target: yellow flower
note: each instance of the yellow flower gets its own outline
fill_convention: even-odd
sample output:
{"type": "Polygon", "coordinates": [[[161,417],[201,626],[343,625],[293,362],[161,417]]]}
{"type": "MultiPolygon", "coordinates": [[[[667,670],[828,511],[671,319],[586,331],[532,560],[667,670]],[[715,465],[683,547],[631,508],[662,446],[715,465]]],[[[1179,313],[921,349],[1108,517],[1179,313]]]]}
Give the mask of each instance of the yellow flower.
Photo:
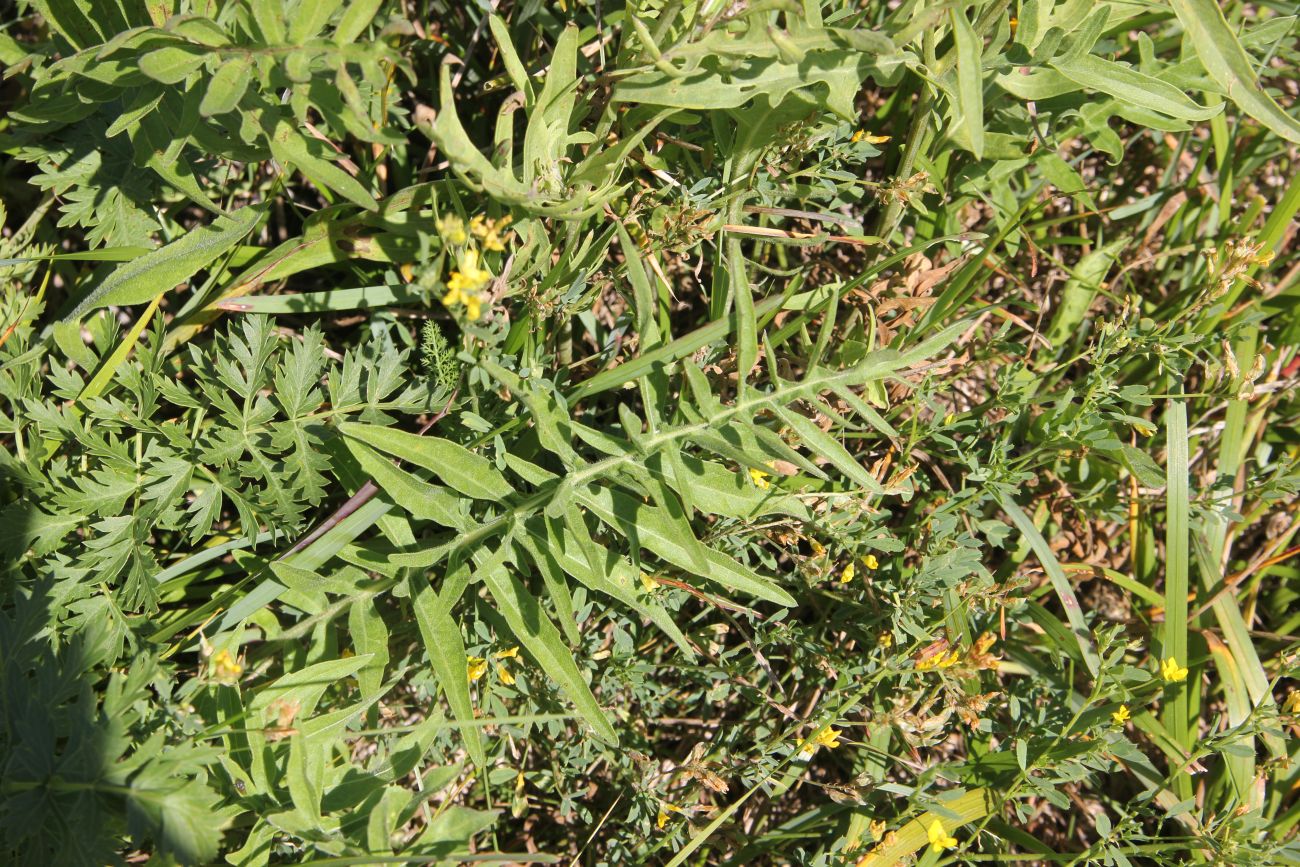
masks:
{"type": "Polygon", "coordinates": [[[469,292],[477,290],[486,284],[491,278],[490,272],[480,268],[478,254],[476,250],[471,249],[466,251],[460,261],[459,270],[453,271],[446,284],[449,292],[469,292]]]}
{"type": "Polygon", "coordinates": [[[487,671],[488,665],[486,659],[478,657],[468,657],[468,677],[471,682],[475,682],[482,678],[487,671]]]}
{"type": "Polygon", "coordinates": [[[941,823],[937,820],[932,820],[928,828],[928,839],[932,849],[935,853],[940,853],[947,849],[955,848],[959,842],[953,837],[948,835],[941,823]]]}
{"type": "Polygon", "coordinates": [[[862,562],[867,569],[873,571],[879,568],[879,563],[874,554],[869,554],[864,557],[862,562]]]}
{"type": "Polygon", "coordinates": [[[1116,726],[1123,726],[1130,718],[1130,711],[1126,704],[1121,704],[1118,710],[1110,714],[1116,726]]]}
{"type": "Polygon", "coordinates": [[[1284,713],[1293,714],[1300,712],[1300,690],[1292,690],[1284,701],[1282,709],[1284,713]]]}
{"type": "Polygon", "coordinates": [[[237,683],[244,670],[243,665],[225,648],[213,655],[212,660],[215,678],[219,682],[232,685],[237,683]]]}
{"type": "Polygon", "coordinates": [[[654,593],[659,589],[660,585],[656,579],[646,573],[642,572],[638,575],[643,589],[646,593],[654,593]]]}
{"type": "Polygon", "coordinates": [[[880,144],[890,141],[890,136],[882,136],[870,134],[865,131],[860,129],[854,133],[851,140],[855,143],[863,141],[873,144],[880,144]]]}
{"type": "Polygon", "coordinates": [[[445,242],[455,245],[463,245],[468,239],[463,220],[456,216],[450,215],[438,219],[435,224],[438,232],[445,242]]]}
{"type": "Polygon", "coordinates": [[[951,650],[946,653],[940,652],[917,662],[915,670],[919,671],[940,670],[949,668],[956,664],[960,658],[960,653],[956,650],[951,650]]]}
{"type": "Polygon", "coordinates": [[[815,539],[808,539],[809,543],[815,557],[816,556],[820,556],[825,553],[825,547],[820,542],[815,539]]]}
{"type": "Polygon", "coordinates": [[[893,643],[893,638],[892,633],[888,631],[885,631],[879,634],[877,641],[879,647],[886,648],[892,647],[893,643]]]}
{"type": "MultiPolygon", "coordinates": [[[[502,683],[508,686],[514,684],[516,679],[506,664],[498,664],[496,669],[498,677],[502,683]]],[[[518,659],[519,653],[519,647],[515,646],[505,650],[493,654],[493,658],[499,660],[518,659]]]]}
{"type": "Polygon", "coordinates": [[[1189,673],[1187,668],[1180,667],[1175,658],[1171,656],[1164,661],[1161,666],[1161,675],[1164,680],[1169,683],[1180,682],[1184,681],[1189,673]]]}
{"type": "Polygon", "coordinates": [[[823,726],[811,738],[800,742],[799,757],[806,759],[811,757],[819,747],[825,747],[829,749],[834,749],[840,745],[839,737],[843,732],[831,726],[823,726]]]}
{"type": "Polygon", "coordinates": [[[753,483],[761,490],[766,490],[770,489],[771,485],[767,480],[769,473],[751,467],[748,471],[753,483]]]}
{"type": "Polygon", "coordinates": [[[669,820],[672,813],[682,813],[681,808],[662,801],[657,817],[656,824],[657,829],[663,830],[669,820]]]}
{"type": "Polygon", "coordinates": [[[836,748],[840,745],[839,736],[843,732],[830,726],[828,726],[818,731],[812,740],[820,746],[824,746],[830,749],[836,748]]]}
{"type": "Polygon", "coordinates": [[[476,291],[491,279],[491,273],[478,267],[478,252],[472,249],[466,251],[460,263],[460,270],[453,271],[446,284],[448,290],[442,298],[442,303],[448,307],[458,304],[464,304],[468,318],[475,321],[480,317],[482,300],[476,291]]]}
{"type": "Polygon", "coordinates": [[[851,560],[843,569],[840,576],[840,583],[845,584],[851,582],[855,575],[855,566],[851,560]]]}
{"type": "Polygon", "coordinates": [[[511,221],[511,217],[508,215],[498,220],[486,220],[481,214],[471,219],[470,229],[473,234],[480,239],[484,249],[495,251],[504,251],[505,247],[500,234],[511,221]]]}

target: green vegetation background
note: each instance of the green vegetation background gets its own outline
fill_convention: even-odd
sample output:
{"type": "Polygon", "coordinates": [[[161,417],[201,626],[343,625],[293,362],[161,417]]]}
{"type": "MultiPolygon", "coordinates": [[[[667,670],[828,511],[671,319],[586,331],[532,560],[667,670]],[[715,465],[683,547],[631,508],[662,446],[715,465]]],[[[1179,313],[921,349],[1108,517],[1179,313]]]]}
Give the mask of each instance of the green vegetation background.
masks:
{"type": "Polygon", "coordinates": [[[0,860],[12,865],[509,863],[753,865],[1297,863],[1297,447],[1300,27],[1295,3],[1130,0],[520,0],[18,0],[0,8],[0,839],[0,860]]]}

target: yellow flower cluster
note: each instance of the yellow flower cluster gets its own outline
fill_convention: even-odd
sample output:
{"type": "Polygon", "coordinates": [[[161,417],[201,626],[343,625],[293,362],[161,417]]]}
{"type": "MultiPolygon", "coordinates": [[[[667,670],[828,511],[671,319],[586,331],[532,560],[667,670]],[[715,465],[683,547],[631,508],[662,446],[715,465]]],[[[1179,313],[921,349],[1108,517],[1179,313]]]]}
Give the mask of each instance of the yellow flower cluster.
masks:
{"type": "MultiPolygon", "coordinates": [[[[840,583],[845,584],[850,583],[856,575],[856,570],[854,562],[850,561],[842,570],[840,576],[840,583]]],[[[879,567],[879,562],[874,554],[868,554],[861,559],[862,565],[869,571],[876,571],[879,567]]]]}
{"type": "Polygon", "coordinates": [[[453,215],[448,215],[437,219],[435,223],[438,233],[446,244],[457,246],[463,245],[468,241],[468,237],[463,220],[453,215]]]}
{"type": "Polygon", "coordinates": [[[457,254],[457,265],[446,282],[446,291],[441,302],[448,307],[463,306],[469,320],[478,320],[482,313],[483,299],[480,292],[492,278],[492,274],[480,265],[480,250],[473,245],[471,238],[476,239],[483,249],[489,251],[504,251],[508,225],[511,221],[509,215],[494,221],[478,215],[471,219],[468,228],[460,216],[448,215],[438,219],[435,224],[445,246],[453,248],[464,248],[457,254]]]}
{"type": "Polygon", "coordinates": [[[212,655],[213,675],[217,681],[224,684],[233,685],[237,683],[244,671],[244,666],[225,648],[212,655]]]}
{"type": "Polygon", "coordinates": [[[951,667],[960,661],[960,653],[956,649],[945,652],[941,651],[917,661],[915,667],[916,671],[943,670],[951,667]]]}
{"type": "Polygon", "coordinates": [[[478,266],[478,252],[472,249],[466,251],[461,258],[458,270],[453,271],[446,284],[448,290],[442,299],[442,303],[449,307],[462,303],[470,320],[477,320],[481,314],[482,299],[477,291],[491,279],[491,274],[478,266]]]}
{"type": "Polygon", "coordinates": [[[512,218],[508,215],[498,220],[488,220],[480,214],[471,219],[470,230],[474,237],[478,238],[484,249],[491,251],[505,251],[505,246],[502,235],[512,218]]]}

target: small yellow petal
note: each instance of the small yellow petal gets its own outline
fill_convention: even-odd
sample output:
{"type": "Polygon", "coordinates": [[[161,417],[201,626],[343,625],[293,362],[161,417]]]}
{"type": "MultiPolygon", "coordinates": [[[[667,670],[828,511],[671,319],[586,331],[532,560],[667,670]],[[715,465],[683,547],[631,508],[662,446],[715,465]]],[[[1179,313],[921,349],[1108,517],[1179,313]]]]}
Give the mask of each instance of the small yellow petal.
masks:
{"type": "Polygon", "coordinates": [[[874,554],[868,554],[863,559],[864,566],[869,570],[875,570],[879,568],[879,563],[874,554]]]}
{"type": "Polygon", "coordinates": [[[482,678],[487,671],[488,665],[486,659],[478,657],[468,657],[468,677],[471,682],[475,682],[482,678]]]}
{"type": "Polygon", "coordinates": [[[1161,666],[1161,675],[1165,681],[1171,683],[1184,681],[1189,673],[1188,669],[1180,666],[1175,658],[1171,656],[1164,661],[1161,666]]]}
{"type": "Polygon", "coordinates": [[[757,487],[762,490],[768,490],[771,486],[767,479],[769,474],[758,469],[750,468],[748,471],[752,480],[757,487]]]}
{"type": "Polygon", "coordinates": [[[836,748],[840,745],[839,736],[843,731],[828,726],[818,731],[813,740],[817,745],[826,747],[830,749],[836,748]]]}
{"type": "Polygon", "coordinates": [[[1130,711],[1126,704],[1121,704],[1119,708],[1111,714],[1113,721],[1117,726],[1121,726],[1130,719],[1130,711]]]}
{"type": "Polygon", "coordinates": [[[928,839],[934,852],[939,853],[947,849],[954,848],[958,845],[958,841],[953,837],[947,834],[942,825],[938,820],[932,820],[927,830],[928,839]]]}

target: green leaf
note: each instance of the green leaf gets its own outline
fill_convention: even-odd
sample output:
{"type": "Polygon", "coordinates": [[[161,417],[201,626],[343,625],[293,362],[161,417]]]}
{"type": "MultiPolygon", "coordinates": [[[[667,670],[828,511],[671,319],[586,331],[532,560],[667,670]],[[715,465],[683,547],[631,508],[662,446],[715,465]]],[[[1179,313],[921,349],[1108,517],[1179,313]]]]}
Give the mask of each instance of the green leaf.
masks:
{"type": "Polygon", "coordinates": [[[255,710],[263,710],[273,702],[298,703],[300,718],[305,719],[311,715],[317,703],[326,690],[338,682],[353,675],[372,660],[370,656],[351,656],[312,664],[286,674],[259,689],[251,707],[255,710]]]}
{"type": "Polygon", "coordinates": [[[925,848],[929,843],[928,830],[934,822],[939,822],[944,831],[950,836],[961,826],[992,814],[996,815],[1003,805],[1000,794],[991,789],[979,788],[962,793],[952,792],[957,797],[943,798],[938,809],[925,812],[905,824],[879,846],[873,849],[858,862],[858,867],[884,867],[901,863],[909,856],[925,848]]]}
{"type": "Polygon", "coordinates": [[[786,63],[777,58],[753,58],[731,72],[726,81],[710,68],[680,75],[669,75],[659,71],[640,73],[624,78],[615,88],[614,101],[701,111],[739,108],[763,95],[773,107],[793,92],[817,88],[809,93],[821,99],[834,112],[842,117],[853,117],[852,101],[869,69],[871,60],[868,54],[848,49],[834,49],[807,54],[802,63],[786,63]]]}
{"type": "Polygon", "coordinates": [[[501,53],[501,59],[514,86],[525,95],[525,106],[531,108],[535,103],[535,98],[532,81],[510,38],[507,25],[498,15],[494,14],[489,17],[489,25],[494,39],[497,43],[501,53]]]}
{"type": "Polygon", "coordinates": [[[323,28],[341,4],[343,0],[304,0],[297,4],[292,15],[288,16],[289,20],[288,38],[291,43],[299,45],[316,36],[323,28]]]}
{"type": "Polygon", "coordinates": [[[814,520],[811,511],[797,498],[780,493],[775,487],[764,491],[746,480],[743,474],[735,473],[714,462],[699,459],[687,454],[675,454],[677,464],[683,475],[679,480],[669,467],[674,454],[657,453],[646,458],[646,468],[674,487],[679,485],[690,488],[700,510],[707,513],[742,519],[752,519],[771,514],[784,514],[806,521],[814,520]]]}
{"type": "Polygon", "coordinates": [[[962,9],[951,8],[950,15],[953,27],[957,59],[955,69],[957,81],[957,100],[972,152],[977,159],[982,159],[984,152],[984,123],[982,57],[982,44],[971,27],[962,9]]]}
{"type": "Polygon", "coordinates": [[[155,49],[142,56],[139,61],[139,67],[142,72],[162,84],[177,84],[201,67],[209,54],[200,47],[173,45],[155,49]]]}
{"type": "Polygon", "coordinates": [[[544,672],[559,685],[600,739],[611,745],[617,745],[618,737],[607,717],[596,700],[570,652],[561,639],[560,633],[544,612],[538,602],[502,563],[498,568],[483,569],[480,573],[509,629],[538,663],[544,672]]]}
{"type": "Polygon", "coordinates": [[[340,425],[339,429],[345,436],[356,439],[382,451],[432,471],[452,488],[469,497],[498,502],[514,494],[514,490],[500,473],[487,459],[447,440],[432,436],[422,436],[386,427],[348,422],[340,425]]]}
{"type": "Polygon", "coordinates": [[[570,521],[564,523],[534,519],[527,524],[529,533],[522,538],[522,544],[541,570],[547,561],[589,588],[611,596],[647,618],[667,634],[688,657],[695,656],[688,641],[672,617],[640,584],[638,572],[632,564],[615,552],[597,544],[590,535],[570,521]]]}
{"type": "Polygon", "coordinates": [[[210,265],[240,242],[262,219],[263,213],[258,207],[249,206],[239,209],[230,216],[217,218],[212,224],[195,229],[170,244],[152,251],[116,269],[78,304],[65,320],[70,321],[78,319],[87,311],[110,305],[127,305],[145,302],[187,280],[200,270],[210,265]]]}
{"type": "Polygon", "coordinates": [[[1061,299],[1046,334],[1047,340],[1055,346],[1077,335],[1095,298],[1101,289],[1105,278],[1120,253],[1131,240],[1124,236],[1086,254],[1075,264],[1061,293],[1061,299]]]}
{"type": "Polygon", "coordinates": [[[1048,576],[1069,622],[1074,639],[1078,646],[1089,672],[1096,676],[1100,669],[1100,659],[1093,645],[1091,633],[1084,619],[1077,597],[1052,549],[1034,524],[1021,508],[1006,495],[1000,495],[999,500],[1003,508],[1034,551],[1048,576]]]}
{"type": "Polygon", "coordinates": [[[165,776],[158,770],[147,768],[132,779],[127,797],[129,823],[134,836],[145,834],[157,841],[161,850],[172,855],[183,864],[206,864],[215,862],[219,849],[223,819],[218,809],[219,799],[216,793],[198,780],[183,780],[165,776]]]}
{"type": "Polygon", "coordinates": [[[371,212],[378,209],[374,196],[353,177],[316,152],[324,149],[323,143],[315,140],[309,141],[292,122],[282,117],[277,117],[266,130],[272,154],[277,161],[295,166],[308,178],[321,186],[338,193],[371,212]]]}
{"type": "Polygon", "coordinates": [[[350,0],[344,12],[334,33],[334,42],[339,45],[346,45],[355,42],[374,18],[384,0],[350,0]]]}
{"type": "MultiPolygon", "coordinates": [[[[1190,545],[1190,474],[1186,402],[1180,400],[1170,400],[1166,416],[1167,452],[1166,481],[1165,589],[1165,617],[1159,658],[1163,660],[1173,657],[1179,665],[1195,670],[1188,657],[1188,604],[1190,545]]],[[[1196,734],[1189,723],[1189,696],[1186,684],[1175,684],[1165,703],[1163,718],[1170,737],[1184,749],[1191,749],[1196,734]]],[[[1190,781],[1185,773],[1175,779],[1178,794],[1190,794],[1190,781]],[[1187,792],[1180,791],[1182,786],[1187,786],[1187,792]]],[[[1171,391],[1182,391],[1182,382],[1170,377],[1171,391]]]]}
{"type": "Polygon", "coordinates": [[[836,439],[825,432],[813,421],[793,410],[783,407],[774,407],[774,411],[794,432],[814,454],[824,459],[855,483],[870,493],[883,493],[883,489],[878,480],[859,464],[857,460],[836,439]]]}
{"type": "Polygon", "coordinates": [[[224,61],[209,81],[199,108],[200,115],[207,117],[221,114],[234,110],[243,96],[250,82],[251,74],[251,60],[246,57],[236,57],[224,61]]]}
{"type": "Polygon", "coordinates": [[[415,518],[434,521],[444,526],[462,530],[468,530],[469,522],[459,511],[460,500],[444,488],[425,482],[358,441],[349,439],[346,443],[348,449],[356,458],[362,469],[383,492],[415,518]]]}
{"type": "Polygon", "coordinates": [[[1207,120],[1220,112],[1221,106],[1202,107],[1173,85],[1116,62],[1086,54],[1072,59],[1054,61],[1051,65],[1060,73],[1081,87],[1102,92],[1131,105],[1156,111],[1174,118],[1191,121],[1207,120]]]}
{"type": "Polygon", "coordinates": [[[382,692],[384,670],[389,661],[389,634],[387,626],[379,611],[373,596],[363,596],[355,601],[349,610],[349,632],[357,655],[369,656],[370,662],[357,673],[357,679],[363,699],[377,698],[382,692]]]}
{"type": "Polygon", "coordinates": [[[457,600],[441,598],[424,575],[413,574],[408,581],[409,593],[418,628],[434,672],[456,720],[462,723],[461,732],[471,758],[478,767],[486,769],[487,765],[480,731],[473,723],[475,718],[468,677],[468,660],[459,626],[451,616],[449,607],[457,600]]]}
{"type": "Polygon", "coordinates": [[[1255,74],[1254,65],[1225,19],[1221,5],[1213,0],[1170,0],[1173,8],[1184,27],[1198,56],[1211,76],[1243,111],[1283,138],[1294,143],[1300,143],[1300,122],[1286,113],[1261,87],[1255,74]]]}
{"type": "Polygon", "coordinates": [[[791,608],[797,603],[786,591],[729,556],[703,545],[705,570],[697,571],[690,544],[682,540],[678,526],[658,507],[644,504],[621,492],[598,487],[578,493],[577,499],[610,527],[626,536],[634,546],[642,546],[685,571],[728,588],[791,608]]]}
{"type": "Polygon", "coordinates": [[[32,5],[40,12],[42,18],[55,30],[77,49],[86,48],[104,41],[98,29],[86,15],[86,8],[73,0],[36,0],[32,5]]]}

